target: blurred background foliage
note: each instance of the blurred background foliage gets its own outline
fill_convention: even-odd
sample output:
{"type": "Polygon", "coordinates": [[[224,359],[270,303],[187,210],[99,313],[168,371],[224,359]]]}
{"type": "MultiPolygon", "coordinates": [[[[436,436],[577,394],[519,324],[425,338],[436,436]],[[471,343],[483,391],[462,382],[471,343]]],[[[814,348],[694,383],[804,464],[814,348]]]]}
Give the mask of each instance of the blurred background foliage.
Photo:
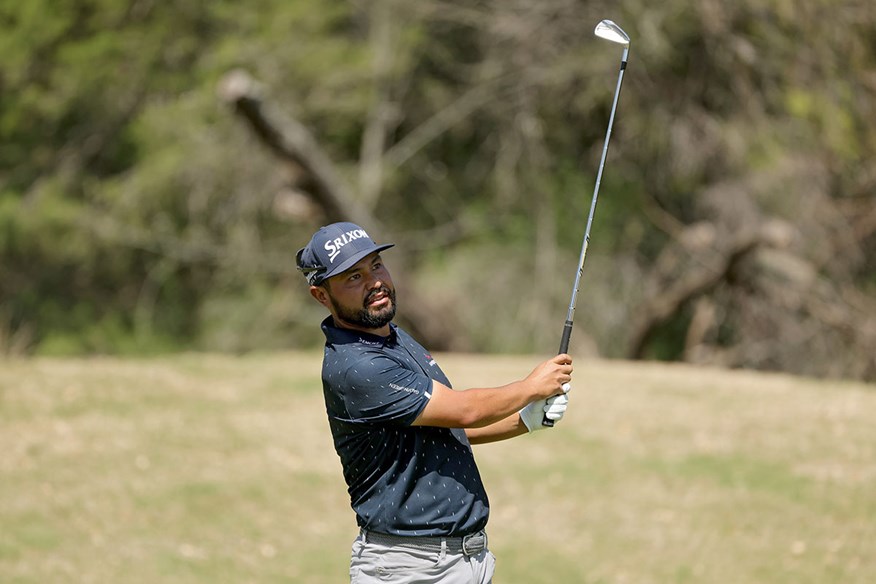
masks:
{"type": "Polygon", "coordinates": [[[222,0],[0,0],[0,352],[10,354],[143,353],[195,349],[237,352],[319,346],[321,312],[294,269],[294,253],[320,225],[339,218],[314,195],[312,169],[276,156],[221,92],[230,72],[246,72],[262,104],[309,131],[333,178],[375,224],[365,226],[376,239],[400,244],[385,257],[398,276],[401,317],[434,350],[551,353],[559,342],[616,80],[620,49],[591,35],[598,20],[611,17],[630,33],[632,45],[576,314],[572,352],[618,358],[655,358],[825,376],[876,379],[876,4],[866,0],[696,2],[456,1],[222,0]]]}

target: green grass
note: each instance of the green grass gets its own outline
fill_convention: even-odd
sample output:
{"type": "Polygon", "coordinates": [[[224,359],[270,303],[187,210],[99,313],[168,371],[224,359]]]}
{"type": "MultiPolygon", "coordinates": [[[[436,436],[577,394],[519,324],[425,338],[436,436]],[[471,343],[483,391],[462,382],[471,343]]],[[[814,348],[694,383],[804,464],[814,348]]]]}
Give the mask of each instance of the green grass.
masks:
{"type": "MultiPolygon", "coordinates": [[[[871,583],[876,575],[876,386],[669,365],[578,360],[569,415],[556,429],[475,450],[491,499],[490,546],[498,558],[497,583],[871,583]]],[[[287,353],[238,357],[190,354],[150,359],[41,359],[0,361],[0,580],[5,583],[346,582],[349,546],[357,530],[326,423],[319,380],[320,354],[287,353]]],[[[504,383],[526,374],[538,358],[444,355],[437,357],[456,387],[504,383]]]]}

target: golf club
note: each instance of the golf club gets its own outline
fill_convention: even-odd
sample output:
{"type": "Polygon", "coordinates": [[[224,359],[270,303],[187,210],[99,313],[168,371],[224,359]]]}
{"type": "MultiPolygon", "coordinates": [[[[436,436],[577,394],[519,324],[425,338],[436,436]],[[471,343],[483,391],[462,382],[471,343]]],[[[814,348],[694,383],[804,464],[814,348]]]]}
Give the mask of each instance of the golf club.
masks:
{"type": "MultiPolygon", "coordinates": [[[[623,51],[618,78],[602,152],[585,232],[569,307],[561,338],[559,354],[568,353],[578,292],[590,237],[590,232],[595,210],[612,128],[624,73],[627,63],[630,41],[629,36],[616,24],[610,20],[602,20],[595,28],[594,34],[598,37],[623,46],[623,51]]],[[[543,426],[553,426],[555,422],[545,416],[542,422],[543,426]]]]}

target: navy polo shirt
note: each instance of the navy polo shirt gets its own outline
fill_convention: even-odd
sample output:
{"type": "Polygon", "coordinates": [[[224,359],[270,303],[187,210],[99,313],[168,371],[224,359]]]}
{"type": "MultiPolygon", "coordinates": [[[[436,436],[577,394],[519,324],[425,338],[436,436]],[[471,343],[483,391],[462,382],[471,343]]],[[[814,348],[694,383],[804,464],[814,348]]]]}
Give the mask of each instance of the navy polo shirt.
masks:
{"type": "Polygon", "coordinates": [[[373,531],[404,536],[460,536],[478,531],[486,525],[489,513],[489,503],[465,430],[411,425],[431,398],[433,379],[450,387],[450,382],[426,350],[401,328],[391,324],[391,334],[385,337],[335,327],[331,316],[321,323],[326,339],[322,376],[325,401],[330,428],[359,526],[373,531]]]}

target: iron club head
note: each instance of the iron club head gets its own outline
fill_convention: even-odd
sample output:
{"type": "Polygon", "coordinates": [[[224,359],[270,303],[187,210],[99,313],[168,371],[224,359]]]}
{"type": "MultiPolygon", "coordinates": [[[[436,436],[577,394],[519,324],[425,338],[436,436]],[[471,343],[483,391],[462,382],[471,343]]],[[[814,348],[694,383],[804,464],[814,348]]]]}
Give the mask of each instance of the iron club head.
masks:
{"type": "Polygon", "coordinates": [[[601,21],[596,27],[594,33],[597,36],[606,40],[628,47],[630,43],[629,36],[616,24],[612,21],[607,19],[601,21]]]}

